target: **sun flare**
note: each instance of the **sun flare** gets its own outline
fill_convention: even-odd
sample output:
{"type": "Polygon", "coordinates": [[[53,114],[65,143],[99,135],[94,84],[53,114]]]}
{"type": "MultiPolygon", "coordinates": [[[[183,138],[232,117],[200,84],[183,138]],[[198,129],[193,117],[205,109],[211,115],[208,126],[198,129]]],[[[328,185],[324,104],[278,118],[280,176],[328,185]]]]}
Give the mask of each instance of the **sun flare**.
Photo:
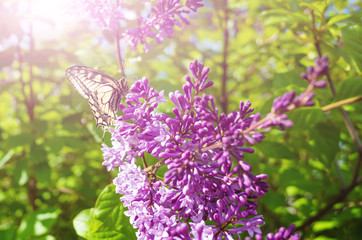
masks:
{"type": "Polygon", "coordinates": [[[30,4],[26,13],[24,14],[29,16],[29,19],[33,25],[34,29],[34,33],[40,36],[47,38],[51,38],[56,36],[57,32],[69,26],[74,22],[75,16],[71,15],[70,12],[71,4],[75,1],[67,0],[35,0],[27,2],[30,4]]]}

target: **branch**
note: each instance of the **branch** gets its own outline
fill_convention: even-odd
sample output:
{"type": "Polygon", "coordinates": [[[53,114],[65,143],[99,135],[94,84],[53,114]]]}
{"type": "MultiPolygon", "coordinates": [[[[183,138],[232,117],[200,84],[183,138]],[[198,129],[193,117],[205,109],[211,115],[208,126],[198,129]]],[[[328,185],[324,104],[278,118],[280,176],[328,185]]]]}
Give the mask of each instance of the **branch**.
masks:
{"type": "MultiPolygon", "coordinates": [[[[336,195],[330,203],[319,211],[316,215],[311,217],[305,221],[302,225],[296,228],[296,231],[304,229],[315,221],[319,219],[329,212],[334,206],[336,204],[340,202],[343,202],[344,200],[353,189],[361,183],[362,179],[357,179],[357,178],[354,173],[354,177],[351,182],[347,188],[343,188],[338,195],[336,195]]],[[[355,173],[357,172],[358,173],[361,166],[362,158],[362,152],[359,152],[359,157],[356,168],[357,171],[355,173]]]]}
{"type": "MultiPolygon", "coordinates": [[[[29,40],[30,38],[29,47],[29,58],[28,62],[29,68],[29,82],[28,84],[30,89],[29,90],[29,96],[27,104],[27,109],[30,121],[31,122],[35,121],[34,120],[34,108],[36,104],[35,101],[33,86],[34,77],[33,72],[33,68],[32,59],[34,50],[34,46],[33,27],[31,21],[29,24],[29,40]]],[[[36,178],[34,174],[34,169],[35,165],[33,164],[32,163],[29,173],[29,181],[27,185],[28,197],[33,211],[37,210],[38,206],[36,205],[37,193],[37,182],[36,178]]],[[[33,134],[37,134],[34,128],[32,131],[33,134]]],[[[31,146],[31,147],[35,145],[35,141],[34,140],[31,146]]]]}
{"type": "MultiPolygon", "coordinates": [[[[122,77],[126,79],[125,71],[124,67],[124,63],[122,58],[121,55],[120,40],[120,27],[118,22],[116,25],[116,31],[115,36],[116,40],[117,52],[117,58],[121,69],[122,77]]],[[[117,0],[117,8],[120,4],[119,0],[117,0]]]]}
{"type": "Polygon", "coordinates": [[[33,211],[37,210],[38,208],[36,204],[37,186],[37,182],[35,177],[33,173],[31,173],[29,177],[29,180],[27,184],[27,188],[28,198],[33,211]]]}
{"type": "MultiPolygon", "coordinates": [[[[19,74],[19,80],[22,86],[21,85],[21,90],[24,97],[24,99],[23,101],[26,106],[27,107],[28,107],[28,103],[29,101],[25,92],[26,83],[25,82],[23,76],[23,60],[21,50],[20,43],[20,39],[17,45],[17,52],[19,64],[18,68],[19,74]]],[[[14,96],[16,96],[15,93],[14,96]]]]}
{"type": "Polygon", "coordinates": [[[223,73],[222,78],[221,94],[221,98],[220,102],[223,113],[227,113],[228,105],[228,96],[226,87],[227,79],[228,64],[227,63],[228,54],[229,36],[228,24],[229,18],[229,13],[228,4],[227,0],[224,0],[223,8],[224,14],[223,22],[224,32],[223,56],[223,60],[221,65],[223,73]]]}
{"type": "Polygon", "coordinates": [[[327,105],[323,107],[322,106],[322,111],[326,112],[327,111],[337,108],[341,107],[341,106],[356,102],[362,100],[362,96],[356,96],[358,97],[354,97],[343,100],[327,105]]]}
{"type": "MultiPolygon", "coordinates": [[[[322,53],[319,39],[318,35],[318,31],[316,27],[314,11],[312,10],[311,9],[312,23],[312,30],[314,42],[315,47],[317,51],[319,58],[323,57],[322,56],[322,53]]],[[[331,90],[334,96],[336,95],[336,91],[333,83],[330,76],[330,75],[329,71],[326,75],[327,75],[327,79],[331,90]]]]}
{"type": "Polygon", "coordinates": [[[34,80],[33,70],[32,57],[34,49],[34,41],[32,28],[32,24],[30,22],[29,27],[30,48],[29,51],[29,83],[30,93],[28,105],[28,114],[31,122],[35,121],[34,120],[34,116],[35,98],[33,88],[33,78],[34,80]]]}
{"type": "Polygon", "coordinates": [[[165,164],[165,162],[168,158],[164,159],[162,161],[158,162],[155,164],[144,169],[142,170],[146,172],[151,172],[151,171],[155,173],[159,167],[160,167],[165,164]]]}
{"type": "Polygon", "coordinates": [[[316,24],[315,19],[314,10],[311,10],[312,24],[312,30],[314,42],[314,44],[318,53],[319,58],[320,57],[322,56],[321,49],[319,42],[318,35],[318,30],[316,28],[316,24]]]}

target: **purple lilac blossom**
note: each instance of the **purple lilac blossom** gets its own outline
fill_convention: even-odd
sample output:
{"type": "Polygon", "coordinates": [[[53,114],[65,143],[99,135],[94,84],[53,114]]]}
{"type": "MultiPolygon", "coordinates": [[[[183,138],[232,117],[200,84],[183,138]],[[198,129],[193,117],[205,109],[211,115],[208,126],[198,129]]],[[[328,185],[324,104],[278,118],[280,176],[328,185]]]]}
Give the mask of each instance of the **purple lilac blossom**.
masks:
{"type": "Polygon", "coordinates": [[[133,49],[137,48],[138,44],[144,45],[144,50],[147,52],[150,48],[147,39],[155,39],[158,43],[162,43],[165,37],[169,38],[173,38],[174,34],[174,30],[176,26],[181,28],[183,23],[187,25],[190,23],[186,16],[186,15],[190,14],[190,10],[196,12],[198,8],[202,7],[203,5],[200,0],[187,0],[185,4],[183,5],[180,0],[159,0],[151,10],[147,17],[138,16],[138,24],[137,28],[133,29],[129,29],[125,32],[124,37],[130,40],[130,44],[133,49]]]}
{"type": "Polygon", "coordinates": [[[118,176],[114,179],[114,183],[116,186],[116,192],[122,195],[121,200],[124,206],[128,209],[125,213],[125,215],[130,217],[130,222],[134,227],[139,229],[136,234],[138,239],[160,239],[169,236],[167,230],[174,227],[177,224],[176,219],[176,215],[169,206],[167,200],[169,195],[173,195],[173,191],[161,185],[160,182],[150,182],[140,168],[135,165],[135,158],[134,161],[128,162],[124,162],[119,168],[118,176]]]}
{"type": "Polygon", "coordinates": [[[315,65],[313,66],[309,66],[307,69],[306,73],[301,73],[301,77],[306,80],[312,85],[317,88],[323,88],[327,85],[325,80],[317,80],[323,76],[327,75],[329,73],[328,62],[328,56],[324,56],[315,60],[315,65]]]}
{"type": "Polygon", "coordinates": [[[77,15],[80,19],[88,21],[93,21],[95,22],[105,29],[115,30],[117,25],[120,21],[124,19],[122,12],[121,6],[117,6],[109,0],[81,0],[76,2],[75,0],[73,8],[69,10],[77,15]]]}
{"type": "Polygon", "coordinates": [[[315,95],[315,93],[311,91],[315,88],[324,88],[326,85],[326,81],[319,79],[329,73],[328,62],[328,56],[324,56],[321,58],[317,58],[315,62],[315,66],[308,66],[306,73],[302,73],[301,77],[307,81],[309,85],[306,91],[297,96],[295,92],[293,91],[288,92],[278,97],[274,100],[271,112],[267,114],[266,119],[271,119],[267,121],[260,125],[260,128],[265,128],[273,126],[279,126],[280,129],[283,130],[287,127],[293,126],[293,123],[287,119],[287,115],[285,113],[300,107],[305,106],[314,106],[313,98],[315,95]]]}
{"type": "MultiPolygon", "coordinates": [[[[274,234],[272,233],[268,233],[266,237],[266,240],[299,240],[300,238],[299,234],[298,232],[294,232],[295,226],[294,224],[291,224],[288,229],[286,229],[283,227],[279,228],[278,232],[274,234]]],[[[255,237],[256,240],[262,240],[264,239],[261,234],[256,234],[255,237]]],[[[251,240],[251,238],[250,237],[246,237],[245,240],[251,240]]]]}
{"type": "Polygon", "coordinates": [[[76,2],[76,6],[71,11],[78,15],[81,19],[89,21],[94,21],[105,29],[109,30],[117,35],[120,28],[120,24],[127,27],[120,37],[124,37],[129,43],[132,49],[136,49],[139,44],[143,46],[146,52],[150,49],[149,40],[154,39],[159,43],[163,42],[164,38],[173,38],[175,27],[181,28],[183,24],[189,25],[188,17],[192,12],[196,12],[201,7],[203,7],[202,0],[188,0],[184,1],[176,0],[157,0],[152,8],[148,9],[144,3],[150,1],[144,0],[138,0],[139,4],[120,0],[116,2],[109,0],[81,0],[76,2]],[[135,25],[133,20],[125,17],[125,11],[132,11],[138,15],[136,19],[136,27],[132,28],[131,25],[135,25]],[[140,11],[140,6],[143,6],[143,11],[140,11]]]}
{"type": "Polygon", "coordinates": [[[269,187],[265,181],[267,174],[255,175],[251,173],[251,166],[243,159],[245,154],[254,153],[253,149],[244,144],[252,145],[260,141],[265,136],[255,131],[243,132],[259,119],[259,114],[252,115],[253,110],[249,101],[240,103],[239,110],[227,114],[219,113],[212,96],[200,93],[212,85],[207,76],[209,69],[195,60],[189,66],[192,77],[186,75],[182,93],[177,91],[168,95],[174,106],[172,116],[157,112],[158,105],[166,100],[163,96],[163,91],[158,92],[149,86],[148,79],[144,78],[133,85],[126,97],[125,105],[121,104],[120,109],[123,113],[114,124],[115,128],[110,130],[112,137],[112,148],[103,144],[104,164],[108,170],[119,169],[118,177],[114,180],[117,193],[122,195],[121,200],[128,209],[126,215],[130,217],[131,224],[138,229],[137,235],[138,239],[232,239],[246,232],[250,237],[262,235],[260,227],[264,224],[263,216],[257,214],[257,199],[265,195],[269,187]],[[146,158],[151,155],[159,160],[158,166],[142,169],[135,164],[137,158],[146,158]],[[169,170],[162,176],[157,176],[157,168],[165,164],[169,170]],[[205,221],[212,222],[206,225],[205,221]]]}
{"type": "Polygon", "coordinates": [[[283,227],[279,228],[279,230],[277,233],[273,234],[271,233],[267,234],[267,240],[299,240],[299,234],[298,232],[294,233],[295,225],[293,224],[291,224],[288,229],[286,229],[283,227]]]}

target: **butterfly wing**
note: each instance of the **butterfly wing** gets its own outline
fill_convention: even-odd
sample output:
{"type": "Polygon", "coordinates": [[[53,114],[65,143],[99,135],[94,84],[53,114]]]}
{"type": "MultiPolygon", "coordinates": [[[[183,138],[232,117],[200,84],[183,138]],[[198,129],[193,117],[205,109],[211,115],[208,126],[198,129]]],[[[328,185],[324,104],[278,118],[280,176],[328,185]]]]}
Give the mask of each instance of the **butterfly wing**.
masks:
{"type": "Polygon", "coordinates": [[[68,79],[72,84],[77,91],[85,98],[89,98],[92,93],[104,84],[108,84],[112,85],[117,89],[122,89],[118,81],[98,71],[88,67],[82,66],[74,66],[66,69],[66,75],[68,79]]]}
{"type": "Polygon", "coordinates": [[[101,125],[105,127],[109,127],[111,120],[115,118],[115,114],[117,111],[122,98],[122,94],[116,89],[111,85],[105,84],[93,92],[92,93],[89,98],[89,103],[96,120],[96,126],[101,125]]]}
{"type": "Polygon", "coordinates": [[[124,96],[128,90],[128,87],[125,79],[121,79],[121,83],[114,79],[100,72],[90,68],[82,66],[74,66],[66,70],[66,75],[68,79],[72,84],[79,94],[88,99],[92,111],[97,122],[97,126],[100,125],[107,127],[110,125],[112,118],[113,120],[120,104],[122,96],[124,96]]]}

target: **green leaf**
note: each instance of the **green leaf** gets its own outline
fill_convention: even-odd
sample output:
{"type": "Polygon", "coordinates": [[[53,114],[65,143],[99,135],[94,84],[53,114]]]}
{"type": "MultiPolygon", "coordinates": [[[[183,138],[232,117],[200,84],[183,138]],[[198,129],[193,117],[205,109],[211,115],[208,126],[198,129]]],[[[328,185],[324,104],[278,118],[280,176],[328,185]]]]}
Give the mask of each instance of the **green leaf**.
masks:
{"type": "MultiPolygon", "coordinates": [[[[316,182],[315,179],[310,179],[312,180],[306,180],[302,181],[298,180],[297,181],[295,185],[296,186],[297,186],[302,190],[311,193],[317,193],[321,191],[325,186],[320,182],[316,182]]],[[[327,190],[332,190],[332,191],[336,188],[333,186],[327,190]]]]}
{"type": "MultiPolygon", "coordinates": [[[[94,216],[94,208],[84,210],[77,215],[73,221],[73,225],[75,229],[77,234],[82,237],[89,240],[98,240],[102,239],[113,240],[118,240],[125,239],[126,237],[124,234],[119,232],[119,231],[107,229],[102,222],[97,220],[94,216]]],[[[127,236],[130,239],[136,239],[131,237],[127,236]]],[[[115,227],[117,226],[112,226],[115,227]]]]}
{"type": "Polygon", "coordinates": [[[309,163],[311,167],[312,166],[315,169],[320,169],[318,170],[324,171],[326,167],[325,164],[318,159],[309,159],[309,163]]]}
{"type": "Polygon", "coordinates": [[[330,26],[334,24],[347,19],[351,17],[353,15],[351,14],[340,14],[335,16],[331,18],[330,18],[327,24],[327,26],[330,26]]]}
{"type": "Polygon", "coordinates": [[[362,78],[358,77],[353,77],[341,82],[343,83],[339,86],[336,98],[336,101],[344,100],[345,99],[362,95],[362,78]]]}
{"type": "Polygon", "coordinates": [[[28,158],[26,157],[22,158],[18,158],[16,161],[16,163],[14,171],[14,180],[19,184],[17,185],[22,186],[28,182],[29,178],[29,167],[28,158]]]}
{"type": "Polygon", "coordinates": [[[81,126],[80,121],[83,113],[81,112],[77,112],[77,113],[69,115],[63,118],[62,121],[63,129],[64,129],[68,131],[73,133],[79,131],[81,126]]]}
{"type": "Polygon", "coordinates": [[[285,196],[282,194],[277,192],[271,191],[267,194],[264,196],[262,200],[265,205],[270,209],[274,209],[278,207],[283,206],[285,203],[285,196]]]}
{"type": "Polygon", "coordinates": [[[35,179],[36,177],[37,183],[40,183],[47,187],[51,186],[50,185],[51,174],[51,170],[47,162],[42,162],[44,163],[38,164],[36,165],[34,169],[35,179]]]}
{"type": "Polygon", "coordinates": [[[302,131],[305,129],[309,128],[314,125],[320,121],[324,118],[324,114],[322,110],[320,108],[316,107],[310,107],[306,108],[300,108],[295,110],[288,113],[288,117],[292,122],[293,120],[293,129],[302,131]]]}
{"type": "Polygon", "coordinates": [[[339,224],[338,221],[318,221],[314,223],[313,224],[313,231],[318,232],[319,232],[331,229],[338,227],[339,224]]]}
{"type": "Polygon", "coordinates": [[[61,136],[63,137],[59,137],[49,138],[45,144],[44,142],[44,146],[48,148],[46,149],[54,153],[58,153],[64,146],[68,146],[72,148],[75,146],[76,146],[80,147],[81,146],[83,142],[79,139],[74,137],[69,137],[61,136]]]}
{"type": "Polygon", "coordinates": [[[46,236],[37,237],[32,239],[39,240],[56,240],[56,238],[54,236],[50,235],[44,235],[46,236]]]}
{"type": "Polygon", "coordinates": [[[339,129],[335,126],[328,123],[319,123],[314,127],[310,129],[310,145],[312,150],[317,157],[321,160],[329,167],[333,161],[339,149],[340,133],[339,129]]]}
{"type": "Polygon", "coordinates": [[[30,145],[33,141],[34,141],[35,137],[33,134],[27,133],[20,133],[22,134],[11,136],[9,137],[7,141],[7,146],[10,148],[14,148],[18,146],[30,145]]]}
{"type": "Polygon", "coordinates": [[[80,112],[78,113],[72,114],[67,116],[62,119],[62,124],[66,124],[69,123],[73,124],[77,122],[80,122],[81,116],[82,118],[82,113],[80,112]]]}
{"type": "Polygon", "coordinates": [[[276,9],[266,10],[262,12],[262,17],[263,15],[266,20],[264,22],[265,25],[271,25],[275,24],[284,23],[290,25],[294,23],[308,23],[308,17],[302,13],[289,11],[285,9],[279,8],[281,9],[276,9]]]}
{"type": "Polygon", "coordinates": [[[47,140],[44,145],[45,145],[46,149],[51,152],[56,154],[61,150],[64,145],[64,143],[61,139],[60,137],[53,137],[55,138],[51,138],[47,139],[47,140]]]}
{"type": "Polygon", "coordinates": [[[47,209],[42,210],[38,210],[26,216],[22,221],[17,231],[17,234],[16,239],[30,239],[35,236],[39,236],[48,233],[51,229],[55,223],[57,219],[60,212],[60,210],[56,208],[52,207],[47,209]]]}
{"type": "Polygon", "coordinates": [[[104,225],[111,229],[121,232],[126,236],[130,237],[135,236],[134,231],[129,222],[129,218],[124,215],[124,210],[122,202],[120,200],[120,195],[115,192],[115,186],[112,184],[110,184],[102,191],[98,198],[96,203],[94,212],[95,218],[104,223],[104,225]]]}
{"type": "Polygon", "coordinates": [[[345,8],[346,8],[346,6],[348,3],[348,1],[342,0],[338,0],[334,1],[334,4],[336,8],[337,9],[341,11],[345,8]]]}
{"type": "Polygon", "coordinates": [[[5,229],[0,229],[0,239],[5,240],[13,240],[15,236],[16,230],[16,228],[12,226],[12,227],[5,229]]]}
{"type": "Polygon", "coordinates": [[[34,163],[38,163],[45,162],[47,157],[47,153],[44,149],[43,146],[35,145],[36,146],[32,146],[30,153],[30,162],[34,163]]]}
{"type": "Polygon", "coordinates": [[[48,128],[48,122],[44,120],[35,119],[37,120],[33,120],[35,121],[31,123],[31,128],[35,130],[41,135],[44,135],[46,132],[48,128]]]}
{"type": "Polygon", "coordinates": [[[280,185],[285,188],[289,186],[294,186],[298,185],[300,180],[305,178],[299,170],[295,168],[289,168],[284,170],[279,174],[280,180],[280,185]]]}
{"type": "Polygon", "coordinates": [[[96,232],[91,234],[87,239],[92,240],[103,240],[101,239],[108,240],[119,240],[130,239],[129,236],[125,236],[124,234],[114,230],[103,230],[105,231],[100,230],[96,232]]]}
{"type": "Polygon", "coordinates": [[[91,208],[93,209],[86,209],[77,214],[77,215],[73,220],[73,225],[77,235],[87,239],[91,234],[93,227],[94,229],[94,224],[95,220],[93,216],[93,210],[95,209],[91,208]]]}
{"type": "Polygon", "coordinates": [[[339,217],[339,221],[343,221],[355,219],[362,218],[362,209],[357,205],[351,208],[346,209],[341,213],[340,213],[339,217]]]}
{"type": "Polygon", "coordinates": [[[106,187],[101,193],[98,198],[95,207],[95,218],[105,223],[106,225],[109,221],[110,222],[116,223],[116,226],[118,226],[122,223],[123,211],[123,207],[120,201],[120,195],[115,192],[115,188],[113,184],[111,184],[106,187]],[[120,221],[122,222],[117,222],[120,221]]]}
{"type": "Polygon", "coordinates": [[[297,194],[302,194],[303,192],[302,190],[295,186],[289,186],[287,187],[286,187],[285,191],[286,195],[290,196],[291,197],[295,197],[299,195],[297,194]]]}
{"type": "Polygon", "coordinates": [[[321,14],[326,7],[326,1],[314,1],[310,3],[304,1],[300,3],[300,6],[304,6],[309,8],[315,11],[320,14],[321,14]]]}
{"type": "Polygon", "coordinates": [[[362,73],[362,46],[361,42],[362,36],[362,26],[360,25],[351,25],[353,26],[348,26],[341,29],[344,42],[343,50],[348,54],[349,59],[346,60],[348,60],[354,65],[359,73],[362,73]]]}
{"type": "Polygon", "coordinates": [[[265,156],[275,158],[281,158],[292,159],[294,158],[294,154],[287,146],[277,142],[263,141],[263,142],[257,145],[256,148],[260,150],[265,156]]]}
{"type": "Polygon", "coordinates": [[[12,149],[10,149],[0,160],[0,169],[9,161],[14,154],[14,150],[12,149]]]}
{"type": "Polygon", "coordinates": [[[334,237],[332,238],[325,236],[319,236],[315,238],[312,239],[317,240],[337,240],[339,239],[334,237]]]}
{"type": "Polygon", "coordinates": [[[312,205],[310,200],[304,197],[303,197],[294,201],[293,206],[298,209],[298,211],[305,213],[303,214],[311,213],[313,210],[313,205],[312,205]]]}
{"type": "Polygon", "coordinates": [[[278,88],[276,89],[285,88],[285,86],[288,86],[289,91],[291,86],[295,89],[300,87],[305,88],[307,84],[305,82],[300,76],[300,75],[301,74],[294,70],[286,72],[274,74],[273,81],[273,87],[278,88]]]}
{"type": "Polygon", "coordinates": [[[95,208],[84,210],[76,216],[73,222],[74,227],[78,235],[87,239],[110,239],[115,240],[128,238],[129,239],[136,239],[135,231],[130,224],[128,217],[125,216],[123,206],[120,200],[120,195],[115,192],[115,186],[111,184],[103,189],[97,200],[95,208]]]}

